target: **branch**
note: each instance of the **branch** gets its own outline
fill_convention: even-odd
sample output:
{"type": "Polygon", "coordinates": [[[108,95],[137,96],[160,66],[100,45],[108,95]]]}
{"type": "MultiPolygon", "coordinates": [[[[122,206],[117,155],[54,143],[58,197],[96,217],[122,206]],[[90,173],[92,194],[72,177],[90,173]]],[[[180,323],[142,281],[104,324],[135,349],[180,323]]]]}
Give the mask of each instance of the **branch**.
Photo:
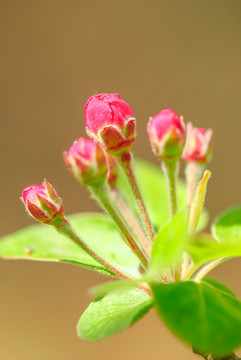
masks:
{"type": "Polygon", "coordinates": [[[209,355],[205,354],[204,356],[204,354],[200,354],[197,350],[193,349],[193,351],[194,353],[199,355],[201,356],[206,360],[241,360],[241,358],[236,355],[233,353],[232,353],[229,355],[222,357],[215,357],[210,354],[209,355]]]}

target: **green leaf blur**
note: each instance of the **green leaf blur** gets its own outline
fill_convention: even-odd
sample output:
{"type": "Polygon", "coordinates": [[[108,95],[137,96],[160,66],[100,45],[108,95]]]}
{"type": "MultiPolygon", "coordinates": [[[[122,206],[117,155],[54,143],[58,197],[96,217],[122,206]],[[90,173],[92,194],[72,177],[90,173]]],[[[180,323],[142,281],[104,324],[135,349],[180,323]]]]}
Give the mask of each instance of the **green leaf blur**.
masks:
{"type": "Polygon", "coordinates": [[[241,256],[241,241],[238,243],[221,243],[217,241],[209,235],[202,234],[196,236],[193,240],[193,242],[188,245],[187,250],[192,259],[197,267],[199,267],[210,261],[220,258],[228,258],[241,256]]]}
{"type": "Polygon", "coordinates": [[[229,209],[219,216],[214,222],[212,226],[212,232],[215,238],[219,240],[220,242],[230,244],[241,244],[241,206],[237,206],[230,209],[229,209]]]}

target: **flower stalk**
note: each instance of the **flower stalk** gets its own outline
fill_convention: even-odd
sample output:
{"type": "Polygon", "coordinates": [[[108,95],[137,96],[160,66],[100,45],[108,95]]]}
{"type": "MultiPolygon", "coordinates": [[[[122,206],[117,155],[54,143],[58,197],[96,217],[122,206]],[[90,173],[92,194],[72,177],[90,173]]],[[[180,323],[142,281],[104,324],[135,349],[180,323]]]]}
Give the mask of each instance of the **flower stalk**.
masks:
{"type": "Polygon", "coordinates": [[[127,204],[116,187],[111,190],[111,195],[113,199],[120,211],[125,220],[135,235],[135,238],[138,239],[138,243],[140,243],[141,248],[144,250],[148,257],[150,257],[151,253],[151,245],[150,243],[143,232],[143,231],[135,215],[132,210],[127,204]]]}
{"type": "Polygon", "coordinates": [[[106,184],[101,184],[103,185],[92,187],[90,188],[91,192],[94,197],[111,217],[119,229],[126,243],[137,256],[141,262],[144,268],[147,268],[148,262],[148,257],[138,245],[133,236],[132,231],[129,226],[119,214],[116,209],[110,196],[110,194],[106,184]]]}
{"type": "Polygon", "coordinates": [[[107,179],[108,187],[110,191],[110,194],[113,200],[127,224],[132,231],[138,243],[147,255],[149,259],[151,252],[151,245],[146,237],[136,216],[133,211],[128,205],[122,195],[117,183],[118,177],[118,165],[115,156],[114,156],[106,152],[108,166],[107,179]]]}
{"type": "Polygon", "coordinates": [[[140,217],[145,233],[150,243],[154,241],[155,234],[144,203],[139,187],[137,183],[135,175],[132,164],[132,156],[130,152],[127,152],[117,159],[124,172],[126,176],[133,194],[140,217]]]}
{"type": "Polygon", "coordinates": [[[211,354],[202,354],[195,349],[193,347],[193,353],[197,354],[201,356],[206,360],[241,360],[241,358],[236,355],[235,353],[231,353],[231,354],[225,356],[217,357],[211,354]]]}
{"type": "Polygon", "coordinates": [[[165,177],[168,191],[170,208],[171,217],[173,217],[176,213],[178,209],[177,202],[176,182],[178,170],[178,161],[166,162],[168,161],[163,161],[162,163],[162,167],[165,177]]]}
{"type": "Polygon", "coordinates": [[[65,235],[73,241],[79,246],[87,253],[93,258],[107,269],[108,269],[111,275],[120,277],[121,278],[130,280],[132,277],[124,273],[117,269],[99,255],[93,250],[78,236],[76,234],[72,229],[69,223],[65,218],[63,221],[56,226],[56,230],[61,233],[65,235]]]}

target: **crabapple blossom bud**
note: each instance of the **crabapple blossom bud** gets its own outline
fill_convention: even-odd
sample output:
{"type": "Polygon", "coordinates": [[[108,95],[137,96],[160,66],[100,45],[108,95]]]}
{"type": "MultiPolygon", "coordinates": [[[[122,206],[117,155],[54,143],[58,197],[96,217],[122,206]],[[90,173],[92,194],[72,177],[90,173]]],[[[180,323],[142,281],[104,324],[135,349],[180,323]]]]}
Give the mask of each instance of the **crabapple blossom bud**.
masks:
{"type": "Polygon", "coordinates": [[[72,175],[79,181],[84,185],[91,186],[96,186],[102,184],[106,180],[107,174],[107,163],[105,150],[97,143],[93,140],[82,137],[73,143],[68,152],[63,152],[63,157],[66,165],[72,175]]]}
{"type": "Polygon", "coordinates": [[[32,217],[41,222],[53,225],[60,221],[60,222],[64,220],[64,217],[62,201],[55,191],[53,187],[48,183],[46,178],[41,185],[31,185],[27,187],[23,190],[21,200],[24,204],[28,212],[32,217]]]}
{"type": "Polygon", "coordinates": [[[184,147],[185,139],[185,126],[184,122],[183,117],[179,117],[176,112],[171,109],[165,109],[150,119],[148,123],[147,130],[148,134],[154,153],[164,161],[176,161],[181,155],[184,147]]]}
{"type": "Polygon", "coordinates": [[[187,123],[187,135],[186,142],[183,153],[183,159],[187,162],[196,162],[205,164],[209,160],[211,156],[212,141],[213,137],[213,132],[211,128],[207,130],[203,128],[199,128],[193,127],[191,123],[187,123]]]}
{"type": "Polygon", "coordinates": [[[102,93],[89,98],[85,106],[85,121],[87,134],[93,139],[97,141],[110,153],[116,156],[120,156],[129,150],[135,138],[135,119],[132,111],[129,105],[125,101],[120,98],[119,94],[106,94],[102,93]]]}

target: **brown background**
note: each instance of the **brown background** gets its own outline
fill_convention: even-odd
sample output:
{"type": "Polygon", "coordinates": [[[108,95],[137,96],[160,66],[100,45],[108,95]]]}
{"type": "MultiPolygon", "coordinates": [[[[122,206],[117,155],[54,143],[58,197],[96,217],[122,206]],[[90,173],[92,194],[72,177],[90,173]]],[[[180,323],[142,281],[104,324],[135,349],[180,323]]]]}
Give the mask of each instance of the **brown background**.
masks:
{"type": "MultiPolygon", "coordinates": [[[[0,0],[0,55],[1,171],[0,183],[1,199],[1,235],[33,222],[26,215],[18,198],[23,188],[32,183],[40,183],[45,176],[56,188],[64,199],[66,213],[97,209],[85,190],[72,179],[65,169],[62,159],[62,150],[68,148],[73,140],[84,134],[83,107],[89,95],[100,92],[119,92],[131,105],[138,120],[138,137],[134,148],[135,154],[154,161],[146,135],[146,123],[149,116],[154,115],[164,107],[171,107],[197,126],[213,127],[215,135],[215,157],[209,167],[214,172],[209,187],[207,204],[212,218],[226,207],[241,202],[240,180],[241,176],[240,153],[241,112],[240,95],[241,86],[240,67],[241,58],[240,31],[241,0],[235,0],[128,0],[117,1],[49,0],[0,0]]],[[[160,322],[153,311],[132,328],[113,337],[94,344],[85,342],[77,338],[75,328],[78,318],[90,299],[86,292],[87,288],[104,280],[99,276],[72,266],[23,262],[12,262],[0,261],[0,360],[95,359],[181,359],[194,359],[194,355],[168,332],[160,322]]],[[[229,285],[241,296],[240,272],[241,262],[237,260],[222,265],[214,274],[229,285]]]]}

